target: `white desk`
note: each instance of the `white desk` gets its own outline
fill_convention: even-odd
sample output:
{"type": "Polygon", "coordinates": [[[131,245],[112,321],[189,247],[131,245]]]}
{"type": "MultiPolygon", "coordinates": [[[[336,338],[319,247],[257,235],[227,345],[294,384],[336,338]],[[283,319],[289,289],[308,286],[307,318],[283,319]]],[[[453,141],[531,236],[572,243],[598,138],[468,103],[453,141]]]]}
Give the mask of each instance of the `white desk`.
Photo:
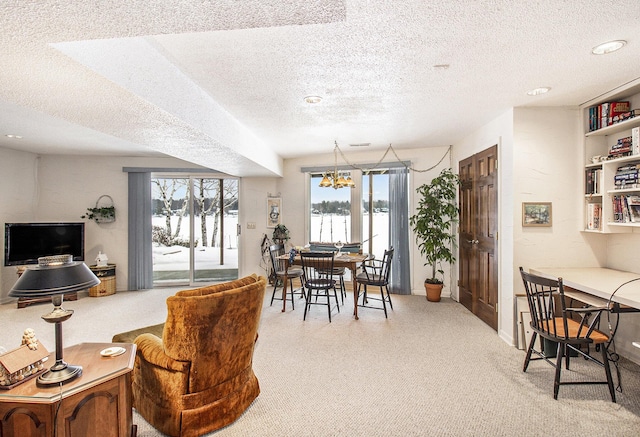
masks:
{"type": "MultiPolygon", "coordinates": [[[[608,301],[611,297],[612,293],[622,284],[630,280],[640,278],[640,274],[605,268],[569,268],[538,267],[529,269],[531,273],[555,279],[562,278],[564,285],[574,289],[597,297],[608,301]]],[[[620,304],[635,308],[640,310],[640,280],[622,286],[615,294],[611,300],[620,304]]]]}

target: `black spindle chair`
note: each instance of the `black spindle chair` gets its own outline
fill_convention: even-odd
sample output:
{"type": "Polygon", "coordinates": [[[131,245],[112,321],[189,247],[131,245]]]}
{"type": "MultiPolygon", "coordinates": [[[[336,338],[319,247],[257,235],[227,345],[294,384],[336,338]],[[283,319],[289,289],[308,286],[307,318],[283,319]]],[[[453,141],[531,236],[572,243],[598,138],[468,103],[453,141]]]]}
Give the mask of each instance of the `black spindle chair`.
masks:
{"type": "Polygon", "coordinates": [[[608,385],[612,402],[616,402],[614,386],[607,353],[610,339],[608,335],[597,329],[601,314],[610,310],[606,307],[567,308],[565,298],[562,278],[550,279],[525,272],[521,266],[520,271],[524,284],[531,317],[531,327],[533,332],[524,362],[523,371],[526,372],[531,360],[544,360],[555,367],[554,392],[554,399],[557,399],[560,385],[579,384],[604,384],[608,385]],[[571,380],[561,381],[562,360],[565,360],[566,369],[569,369],[570,358],[571,354],[582,357],[603,367],[606,375],[606,380],[571,380]],[[551,351],[545,350],[545,345],[557,343],[555,363],[550,360],[551,351]],[[590,345],[595,345],[601,352],[600,360],[590,354],[590,345]],[[541,336],[541,350],[536,349],[536,337],[541,336]],[[571,314],[576,314],[580,320],[571,319],[571,314]]]}
{"type": "Polygon", "coordinates": [[[334,268],[334,254],[331,252],[302,252],[300,255],[304,274],[303,279],[304,287],[306,291],[306,302],[303,320],[306,320],[306,316],[308,311],[312,305],[327,305],[329,320],[331,323],[331,310],[332,312],[331,298],[334,298],[338,312],[340,311],[336,287],[336,282],[331,275],[326,272],[332,272],[334,268]],[[331,292],[333,290],[333,297],[331,292]]]}
{"type": "Polygon", "coordinates": [[[356,275],[355,279],[358,289],[358,298],[354,305],[357,305],[360,298],[362,295],[362,303],[358,306],[384,310],[385,318],[387,318],[387,302],[392,310],[393,306],[388,287],[391,268],[391,263],[394,252],[393,247],[385,251],[382,260],[371,259],[366,261],[362,264],[363,270],[356,275]],[[368,289],[369,286],[380,288],[380,297],[371,297],[368,289]],[[380,300],[382,303],[382,307],[368,305],[369,299],[374,300],[380,300]],[[364,286],[364,291],[361,292],[361,286],[364,286]]]}
{"type": "MultiPolygon", "coordinates": [[[[286,278],[289,283],[291,301],[292,305],[292,309],[295,309],[294,296],[293,280],[296,278],[302,278],[303,272],[301,268],[293,266],[289,266],[287,270],[287,261],[279,258],[286,253],[284,245],[270,245],[269,252],[273,270],[275,275],[274,284],[270,305],[272,306],[274,299],[282,300],[280,298],[276,298],[276,290],[280,282],[286,278]]],[[[301,297],[304,297],[304,288],[300,288],[301,297]]],[[[284,290],[285,299],[288,292],[284,290]]]]}

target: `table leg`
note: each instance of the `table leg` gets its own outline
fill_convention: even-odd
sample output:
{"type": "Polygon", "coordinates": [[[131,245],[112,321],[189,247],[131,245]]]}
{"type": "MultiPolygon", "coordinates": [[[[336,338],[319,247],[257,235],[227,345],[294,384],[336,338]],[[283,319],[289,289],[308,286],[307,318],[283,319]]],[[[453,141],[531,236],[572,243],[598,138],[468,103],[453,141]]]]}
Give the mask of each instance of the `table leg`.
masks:
{"type": "Polygon", "coordinates": [[[349,268],[351,272],[351,276],[352,288],[354,296],[354,315],[356,320],[358,320],[359,319],[358,314],[358,308],[357,303],[358,299],[358,295],[356,279],[356,274],[357,266],[353,264],[349,266],[349,268]]]}

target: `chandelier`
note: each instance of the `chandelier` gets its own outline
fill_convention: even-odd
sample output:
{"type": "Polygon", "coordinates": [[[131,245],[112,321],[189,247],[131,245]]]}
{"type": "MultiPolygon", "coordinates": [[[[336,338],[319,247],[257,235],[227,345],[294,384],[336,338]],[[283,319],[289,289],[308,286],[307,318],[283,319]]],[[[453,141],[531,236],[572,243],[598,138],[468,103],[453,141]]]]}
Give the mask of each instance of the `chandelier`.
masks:
{"type": "Polygon", "coordinates": [[[346,187],[355,188],[355,184],[348,172],[346,172],[346,177],[342,172],[338,172],[337,165],[337,155],[338,147],[336,142],[334,149],[334,170],[329,170],[323,173],[323,177],[319,185],[320,187],[331,188],[337,189],[346,187]]]}

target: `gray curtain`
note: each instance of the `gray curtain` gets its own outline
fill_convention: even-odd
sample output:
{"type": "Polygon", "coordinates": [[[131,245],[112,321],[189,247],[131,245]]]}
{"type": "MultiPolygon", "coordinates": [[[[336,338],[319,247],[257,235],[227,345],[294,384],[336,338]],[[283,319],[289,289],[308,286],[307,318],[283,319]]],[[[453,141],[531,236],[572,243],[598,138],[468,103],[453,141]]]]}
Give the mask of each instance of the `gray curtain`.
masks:
{"type": "Polygon", "coordinates": [[[409,234],[408,182],[408,169],[389,169],[389,233],[390,245],[394,247],[394,255],[392,260],[390,278],[390,292],[397,294],[411,294],[410,275],[409,234]]]}
{"type": "Polygon", "coordinates": [[[151,172],[129,172],[128,177],[129,182],[128,205],[128,290],[153,289],[152,241],[152,210],[151,187],[151,172]]]}

